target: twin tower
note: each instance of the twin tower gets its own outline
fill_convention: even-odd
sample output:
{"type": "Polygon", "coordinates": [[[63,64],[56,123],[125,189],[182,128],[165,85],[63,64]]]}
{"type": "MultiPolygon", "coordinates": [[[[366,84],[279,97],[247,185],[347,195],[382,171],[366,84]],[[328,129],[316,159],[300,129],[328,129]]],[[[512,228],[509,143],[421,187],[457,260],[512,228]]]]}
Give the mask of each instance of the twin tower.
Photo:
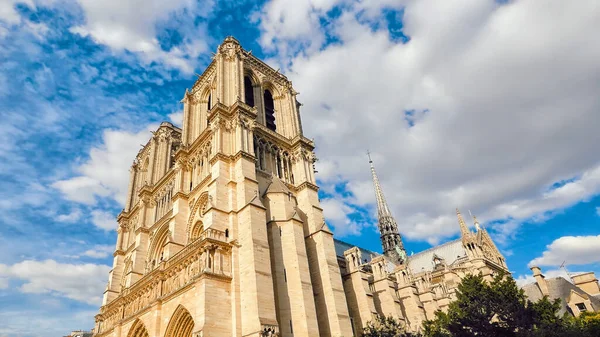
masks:
{"type": "MultiPolygon", "coordinates": [[[[219,47],[209,66],[183,98],[184,115],[181,129],[169,123],[163,123],[136,157],[130,171],[129,192],[125,208],[118,216],[118,240],[102,306],[96,318],[95,333],[99,336],[132,337],[159,336],[229,336],[354,336],[332,233],[324,221],[313,169],[314,143],[303,136],[297,94],[287,78],[241,48],[237,40],[229,36],[219,47]]],[[[401,243],[399,235],[390,235],[384,242],[401,258],[401,243]]],[[[386,230],[398,232],[388,209],[386,230]]]]}

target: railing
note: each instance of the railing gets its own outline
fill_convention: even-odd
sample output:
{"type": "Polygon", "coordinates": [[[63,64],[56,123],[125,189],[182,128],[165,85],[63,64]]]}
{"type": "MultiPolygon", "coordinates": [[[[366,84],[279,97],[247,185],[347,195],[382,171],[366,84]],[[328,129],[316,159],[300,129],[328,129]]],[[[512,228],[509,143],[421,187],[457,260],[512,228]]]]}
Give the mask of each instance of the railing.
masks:
{"type": "Polygon", "coordinates": [[[98,335],[111,330],[119,320],[127,318],[148,307],[158,299],[167,297],[183,287],[190,284],[203,274],[210,274],[227,278],[231,278],[231,245],[226,242],[225,232],[209,228],[208,227],[199,237],[168,260],[160,263],[158,267],[149,273],[129,288],[122,291],[119,297],[99,309],[100,313],[97,317],[95,330],[98,335]]]}

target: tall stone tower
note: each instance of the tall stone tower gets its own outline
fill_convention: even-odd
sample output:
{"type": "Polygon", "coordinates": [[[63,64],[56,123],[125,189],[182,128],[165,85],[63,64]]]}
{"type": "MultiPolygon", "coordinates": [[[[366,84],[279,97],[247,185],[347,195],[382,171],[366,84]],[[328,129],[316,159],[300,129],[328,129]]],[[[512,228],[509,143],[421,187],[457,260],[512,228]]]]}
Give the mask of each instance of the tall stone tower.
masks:
{"type": "Polygon", "coordinates": [[[378,218],[378,226],[380,233],[380,237],[384,253],[393,263],[401,263],[406,261],[406,254],[396,221],[392,215],[387,204],[374,167],[373,162],[369,153],[369,160],[375,192],[377,204],[378,218]]]}
{"type": "Polygon", "coordinates": [[[127,205],[118,217],[118,240],[102,306],[96,318],[95,333],[99,336],[131,337],[238,336],[353,336],[332,233],[325,223],[312,167],[314,143],[303,136],[296,92],[287,78],[241,48],[237,40],[228,36],[218,48],[211,63],[182,100],[184,112],[182,129],[164,122],[136,157],[132,166],[127,205]]]}

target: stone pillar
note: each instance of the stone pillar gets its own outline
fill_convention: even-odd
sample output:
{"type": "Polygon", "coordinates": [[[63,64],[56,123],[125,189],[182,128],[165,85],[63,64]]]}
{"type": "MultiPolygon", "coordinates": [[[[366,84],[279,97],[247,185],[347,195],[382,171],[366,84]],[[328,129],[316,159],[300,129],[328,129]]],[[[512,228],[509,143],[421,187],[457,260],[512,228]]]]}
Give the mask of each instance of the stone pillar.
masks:
{"type": "Polygon", "coordinates": [[[124,270],[124,259],[125,257],[123,251],[116,251],[113,256],[113,269],[110,271],[108,284],[103,296],[103,300],[102,305],[105,305],[113,300],[117,297],[121,290],[120,281],[123,275],[124,270]]]}
{"type": "Polygon", "coordinates": [[[373,313],[377,313],[376,312],[373,300],[373,295],[370,290],[368,284],[369,275],[362,271],[360,267],[361,263],[361,256],[360,251],[356,246],[344,252],[348,273],[343,276],[343,283],[348,305],[349,313],[354,322],[354,336],[358,337],[367,323],[373,319],[373,313]]]}
{"type": "Polygon", "coordinates": [[[311,278],[314,290],[320,336],[351,336],[352,332],[340,270],[338,265],[332,233],[325,223],[322,211],[319,203],[316,185],[310,184],[301,184],[297,192],[298,207],[301,211],[304,224],[304,231],[311,278]]]}
{"type": "Polygon", "coordinates": [[[376,307],[378,310],[379,314],[386,316],[394,316],[392,317],[403,319],[403,317],[400,306],[400,300],[397,298],[393,284],[388,278],[388,273],[386,269],[386,261],[383,255],[379,255],[371,260],[370,264],[371,264],[373,272],[373,286],[375,290],[375,296],[376,307]]]}
{"type": "Polygon", "coordinates": [[[134,198],[135,185],[137,170],[137,164],[134,163],[130,169],[130,176],[128,188],[127,199],[126,198],[125,212],[129,212],[134,198]]]}
{"type": "Polygon", "coordinates": [[[290,191],[279,178],[273,175],[273,181],[267,189],[265,197],[265,205],[268,211],[268,218],[273,220],[268,222],[272,269],[274,276],[273,280],[275,289],[278,319],[280,326],[280,333],[282,337],[302,336],[319,336],[315,305],[309,267],[307,258],[302,221],[296,213],[295,206],[295,197],[292,197],[290,191]]]}

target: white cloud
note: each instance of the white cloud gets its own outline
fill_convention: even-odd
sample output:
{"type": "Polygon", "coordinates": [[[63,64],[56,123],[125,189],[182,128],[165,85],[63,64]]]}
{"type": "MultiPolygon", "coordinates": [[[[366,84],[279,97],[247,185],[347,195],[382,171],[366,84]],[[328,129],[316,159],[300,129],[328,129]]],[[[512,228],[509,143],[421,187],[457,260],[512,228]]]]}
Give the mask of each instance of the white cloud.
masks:
{"type": "Polygon", "coordinates": [[[32,307],[19,310],[6,308],[5,310],[0,311],[0,320],[3,324],[0,327],[0,336],[4,337],[13,336],[30,336],[35,337],[62,336],[67,332],[77,329],[84,329],[89,330],[94,324],[94,315],[98,313],[97,309],[89,310],[73,310],[67,305],[56,307],[57,301],[54,308],[48,299],[41,299],[35,308],[32,307]]]}
{"type": "Polygon", "coordinates": [[[530,262],[528,266],[559,266],[564,262],[568,265],[580,265],[600,262],[600,235],[596,236],[565,236],[557,239],[547,246],[541,257],[537,257],[530,262]]]}
{"type": "Polygon", "coordinates": [[[336,235],[341,237],[349,235],[359,235],[363,226],[355,221],[349,219],[349,215],[357,211],[352,208],[339,199],[332,198],[328,198],[321,200],[321,205],[323,209],[324,215],[327,219],[329,224],[331,224],[336,235]]]}
{"type": "Polygon", "coordinates": [[[82,214],[81,210],[77,209],[75,209],[69,213],[63,214],[56,216],[56,220],[60,222],[73,223],[77,221],[81,218],[82,214]]]}
{"type": "Polygon", "coordinates": [[[99,210],[95,210],[91,212],[92,218],[92,222],[95,226],[99,228],[107,231],[116,229],[117,225],[116,217],[112,214],[108,212],[99,210]]]}
{"type": "Polygon", "coordinates": [[[64,193],[69,200],[87,204],[94,204],[96,201],[96,197],[105,197],[111,195],[111,191],[107,188],[98,180],[85,176],[80,176],[65,180],[58,181],[52,184],[52,187],[59,189],[63,193],[64,193]]]}
{"type": "Polygon", "coordinates": [[[147,143],[151,136],[149,130],[155,129],[156,125],[150,125],[148,128],[136,133],[120,130],[106,130],[103,135],[103,143],[91,149],[88,160],[76,169],[81,175],[68,179],[55,182],[51,185],[60,190],[69,200],[91,205],[95,204],[98,198],[111,197],[124,206],[128,186],[130,165],[143,144],[147,143]]]}
{"type": "MultiPolygon", "coordinates": [[[[152,0],[148,1],[134,0],[125,1],[117,0],[98,1],[94,0],[76,0],[85,14],[86,24],[70,28],[72,32],[83,36],[90,36],[98,43],[106,45],[117,51],[126,50],[137,53],[147,62],[156,61],[161,62],[172,68],[177,68],[187,73],[191,73],[196,59],[200,53],[206,51],[205,33],[200,28],[192,27],[188,38],[181,44],[167,51],[163,50],[157,38],[157,25],[169,19],[174,20],[176,16],[188,13],[193,13],[204,16],[211,11],[212,5],[211,1],[176,0],[172,1],[152,0]]],[[[195,18],[184,16],[178,28],[187,24],[193,24],[195,18]]]]}
{"type": "Polygon", "coordinates": [[[272,0],[265,5],[260,14],[260,27],[262,31],[260,42],[261,46],[268,50],[272,50],[277,49],[279,56],[287,56],[291,53],[302,49],[317,50],[325,40],[323,32],[319,31],[320,22],[319,18],[324,15],[339,1],[337,0],[272,0]]]}
{"type": "Polygon", "coordinates": [[[24,293],[42,294],[47,293],[60,297],[64,297],[86,303],[96,305],[100,304],[102,296],[106,283],[106,276],[110,270],[110,266],[91,264],[71,264],[59,263],[53,260],[37,261],[27,260],[9,266],[5,265],[0,265],[0,276],[23,281],[24,283],[20,286],[19,290],[24,293]]]}
{"type": "Polygon", "coordinates": [[[92,258],[96,258],[98,259],[105,258],[112,254],[114,250],[114,245],[97,245],[93,248],[88,250],[81,255],[86,256],[92,258]]]}
{"type": "MultiPolygon", "coordinates": [[[[600,161],[591,154],[600,140],[597,126],[600,122],[598,92],[600,88],[600,44],[588,42],[600,28],[600,10],[593,1],[564,2],[556,0],[544,3],[522,0],[500,5],[496,1],[460,0],[449,2],[422,0],[397,2],[370,1],[343,7],[339,16],[325,29],[339,41],[317,50],[305,50],[290,60],[286,73],[300,92],[304,130],[318,144],[318,178],[326,184],[343,179],[354,196],[354,206],[373,205],[374,199],[365,151],[371,149],[388,200],[399,222],[400,230],[407,238],[434,241],[457,234],[458,227],[453,210],[458,206],[466,212],[470,208],[482,221],[509,220],[498,228],[504,236],[513,233],[523,221],[538,220],[600,193],[600,161]],[[381,9],[404,6],[404,32],[411,40],[405,44],[391,41],[381,9]],[[359,10],[369,10],[369,21],[357,19],[359,10]],[[554,182],[573,179],[560,188],[551,188],[554,182]],[[408,118],[404,111],[416,111],[408,118]],[[384,29],[374,29],[373,22],[384,29]]],[[[299,18],[314,15],[316,6],[295,7],[299,18]]],[[[289,49],[308,34],[298,27],[296,39],[289,33],[289,49]]],[[[274,6],[284,7],[279,0],[265,6],[267,13],[274,6]]],[[[287,20],[287,14],[273,14],[274,19],[287,20]]],[[[273,36],[266,29],[263,39],[273,36]]]]}
{"type": "Polygon", "coordinates": [[[183,118],[183,112],[181,111],[177,112],[174,112],[168,115],[168,117],[171,122],[172,123],[177,126],[180,127],[182,126],[183,118]]]}
{"type": "Polygon", "coordinates": [[[7,0],[5,1],[0,1],[0,21],[4,21],[9,24],[17,24],[21,22],[21,18],[18,12],[16,11],[15,6],[18,4],[24,4],[30,7],[34,7],[34,4],[32,0],[7,0]]]}

